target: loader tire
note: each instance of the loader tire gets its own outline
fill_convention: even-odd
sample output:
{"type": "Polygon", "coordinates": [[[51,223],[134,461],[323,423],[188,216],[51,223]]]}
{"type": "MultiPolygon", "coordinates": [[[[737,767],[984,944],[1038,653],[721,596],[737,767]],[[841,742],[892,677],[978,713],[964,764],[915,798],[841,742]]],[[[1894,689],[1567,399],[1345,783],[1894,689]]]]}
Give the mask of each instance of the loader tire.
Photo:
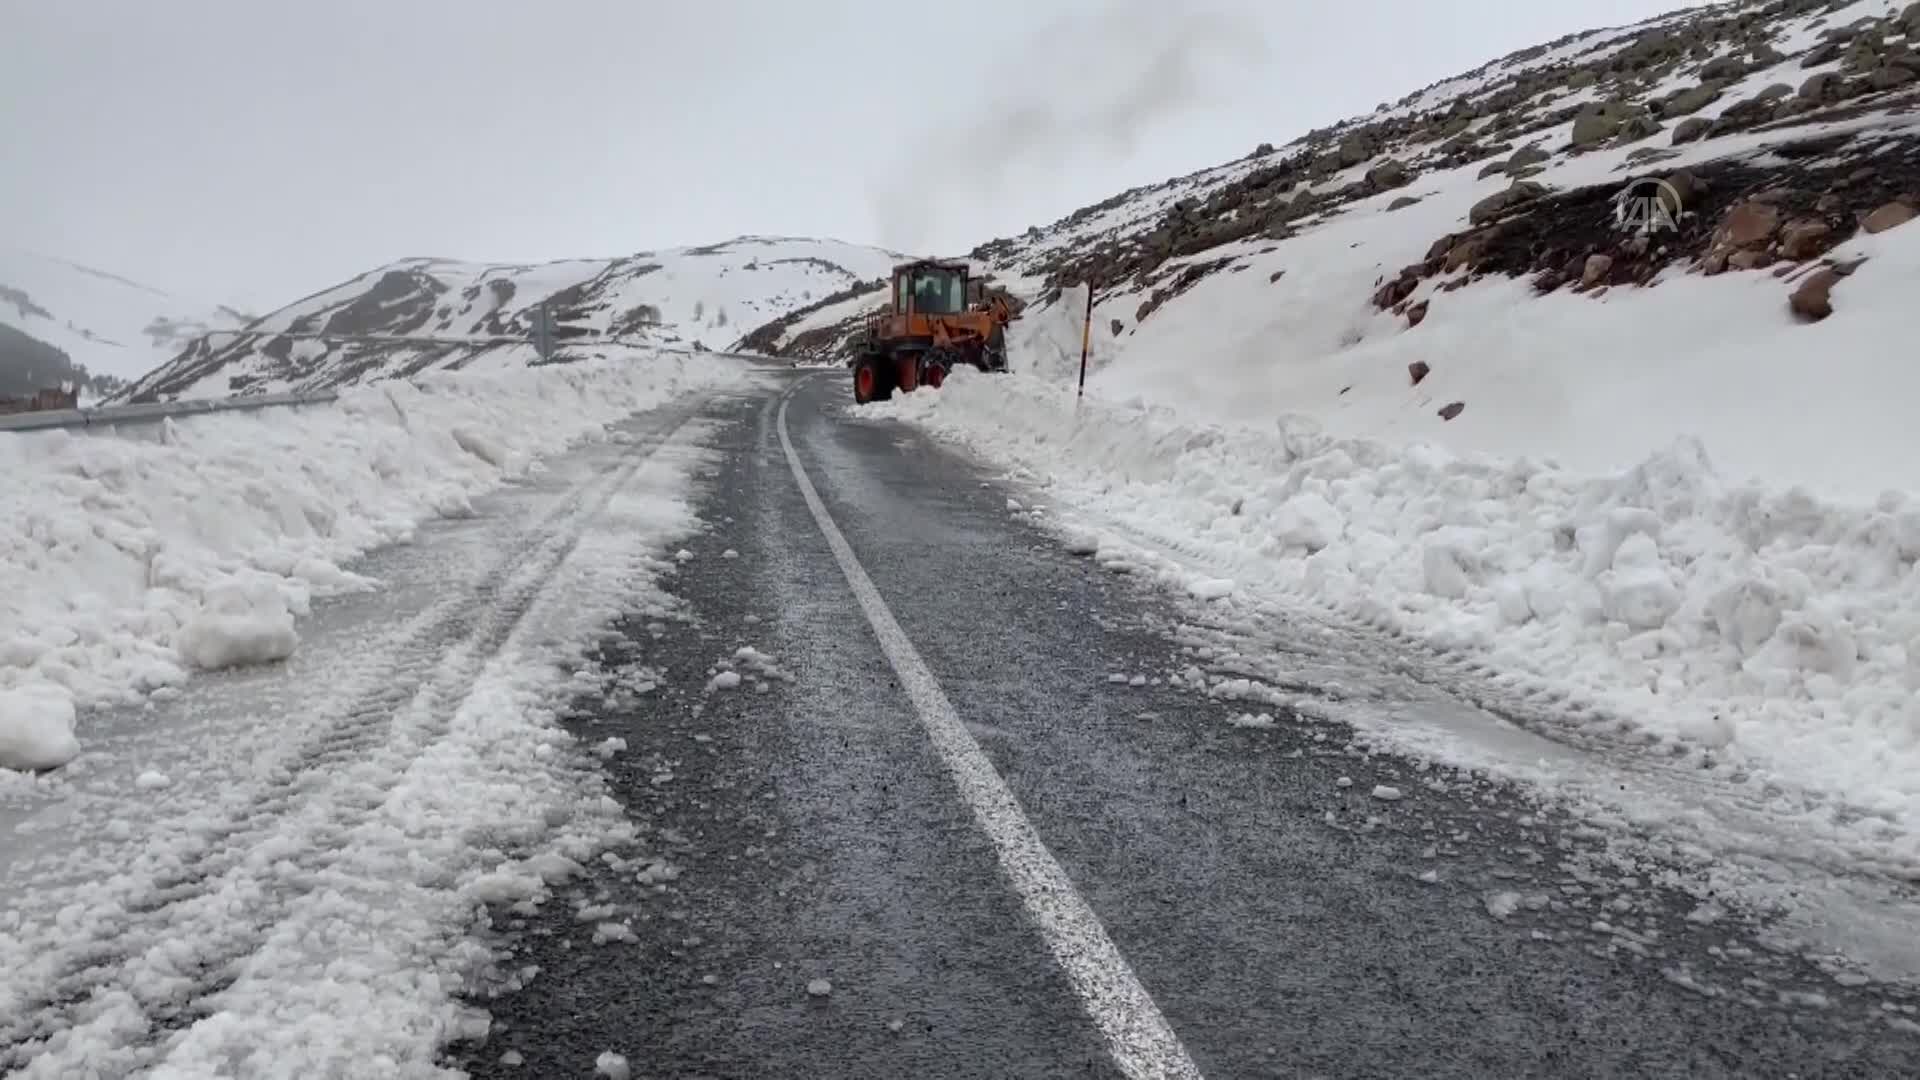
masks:
{"type": "Polygon", "coordinates": [[[885,357],[875,354],[865,354],[856,359],[853,366],[854,401],[858,404],[889,400],[893,390],[893,372],[885,357]]]}

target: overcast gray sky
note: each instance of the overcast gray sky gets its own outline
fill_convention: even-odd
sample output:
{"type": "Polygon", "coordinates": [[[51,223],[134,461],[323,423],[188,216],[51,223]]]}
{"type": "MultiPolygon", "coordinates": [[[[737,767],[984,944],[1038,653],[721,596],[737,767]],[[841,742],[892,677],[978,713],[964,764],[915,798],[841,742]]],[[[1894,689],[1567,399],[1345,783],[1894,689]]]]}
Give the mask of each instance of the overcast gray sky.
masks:
{"type": "Polygon", "coordinates": [[[860,0],[543,0],[0,0],[0,243],[70,258],[193,297],[267,309],[386,261],[413,254],[497,260],[616,254],[757,232],[834,237],[945,254],[1058,217],[1128,187],[1195,170],[1360,112],[1510,51],[1581,29],[1627,23],[1687,4],[1676,0],[1203,0],[1192,6],[1137,0],[975,0],[913,3],[860,0]]]}

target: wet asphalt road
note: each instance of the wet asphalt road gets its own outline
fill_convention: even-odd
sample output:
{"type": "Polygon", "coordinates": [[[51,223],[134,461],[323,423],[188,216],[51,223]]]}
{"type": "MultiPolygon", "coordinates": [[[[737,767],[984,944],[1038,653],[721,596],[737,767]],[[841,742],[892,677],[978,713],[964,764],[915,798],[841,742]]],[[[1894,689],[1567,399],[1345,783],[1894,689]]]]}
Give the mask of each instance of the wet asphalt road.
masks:
{"type": "MultiPolygon", "coordinates": [[[[1069,554],[1015,514],[987,479],[901,427],[846,416],[842,377],[803,379],[788,410],[789,434],[812,483],[906,636],[1203,1075],[1211,1077],[1912,1076],[1920,1056],[1915,997],[1902,987],[1840,985],[1798,957],[1769,951],[1736,919],[1694,920],[1695,899],[1604,866],[1604,840],[1483,781],[1352,748],[1339,728],[1288,719],[1261,730],[1226,723],[1239,710],[1165,681],[1196,660],[1175,644],[1172,603],[1069,554]]],[[[531,975],[475,1001],[495,1017],[486,1042],[458,1046],[448,1063],[479,1076],[583,1076],[611,1049],[645,1077],[1067,1077],[1124,1075],[949,775],[801,495],[775,429],[785,377],[763,399],[723,403],[722,464],[703,482],[705,533],[668,586],[678,605],[626,619],[599,658],[615,703],[587,694],[567,722],[589,744],[625,739],[605,767],[645,843],[532,915],[494,911],[505,969],[531,975]],[[609,914],[631,917],[637,941],[594,944],[593,931],[609,914]],[[743,676],[736,689],[708,687],[727,666],[743,676]]]]}

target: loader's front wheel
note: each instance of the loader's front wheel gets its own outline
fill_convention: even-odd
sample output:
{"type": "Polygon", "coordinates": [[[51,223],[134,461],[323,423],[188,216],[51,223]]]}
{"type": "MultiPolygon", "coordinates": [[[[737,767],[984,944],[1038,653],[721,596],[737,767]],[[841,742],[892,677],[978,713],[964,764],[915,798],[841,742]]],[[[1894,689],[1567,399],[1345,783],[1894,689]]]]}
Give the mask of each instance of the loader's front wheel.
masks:
{"type": "Polygon", "coordinates": [[[890,369],[881,356],[869,354],[856,359],[853,369],[854,397],[856,404],[865,404],[889,399],[893,388],[890,369]]]}

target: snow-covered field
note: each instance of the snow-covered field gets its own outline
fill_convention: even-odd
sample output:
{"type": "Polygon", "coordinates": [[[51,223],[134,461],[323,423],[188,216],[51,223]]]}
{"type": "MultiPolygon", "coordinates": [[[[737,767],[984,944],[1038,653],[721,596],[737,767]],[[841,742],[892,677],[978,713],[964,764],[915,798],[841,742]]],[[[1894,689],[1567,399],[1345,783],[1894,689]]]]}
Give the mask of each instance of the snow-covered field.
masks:
{"type": "Polygon", "coordinates": [[[469,513],[473,496],[530,473],[540,458],[603,432],[615,420],[689,392],[742,378],[742,364],[717,358],[637,353],[602,362],[481,374],[435,375],[348,391],[332,406],[168,420],[145,439],[51,432],[0,436],[0,470],[10,481],[0,492],[0,768],[49,768],[77,754],[74,710],[137,702],[154,690],[179,685],[192,672],[283,659],[299,645],[298,621],[316,596],[378,586],[342,569],[342,564],[380,546],[408,539],[422,521],[469,513]]]}
{"type": "Polygon", "coordinates": [[[1096,532],[1081,543],[1107,563],[1140,566],[1143,544],[1199,596],[1287,600],[1310,613],[1404,638],[1473,666],[1498,689],[1545,696],[1579,733],[1632,745],[1646,741],[1805,819],[1807,829],[1847,835],[1905,873],[1920,871],[1920,644],[1920,433],[1901,414],[1920,388],[1904,355],[1906,300],[1920,281],[1920,227],[1856,238],[1835,256],[1870,258],[1835,294],[1840,313],[1813,327],[1786,316],[1781,284],[1768,275],[1678,276],[1650,289],[1532,298],[1523,285],[1496,278],[1444,295],[1418,328],[1363,307],[1371,264],[1341,265],[1334,253],[1388,225],[1356,216],[1282,246],[1301,284],[1269,283],[1264,263],[1183,296],[1132,339],[1114,339],[1096,309],[1096,371],[1076,404],[1080,293],[1015,325],[1012,378],[957,377],[939,391],[869,408],[915,422],[1015,472],[1096,532]],[[1405,370],[1417,358],[1434,370],[1417,388],[1405,370]],[[1435,414],[1451,399],[1468,405],[1451,424],[1435,414]]]}

